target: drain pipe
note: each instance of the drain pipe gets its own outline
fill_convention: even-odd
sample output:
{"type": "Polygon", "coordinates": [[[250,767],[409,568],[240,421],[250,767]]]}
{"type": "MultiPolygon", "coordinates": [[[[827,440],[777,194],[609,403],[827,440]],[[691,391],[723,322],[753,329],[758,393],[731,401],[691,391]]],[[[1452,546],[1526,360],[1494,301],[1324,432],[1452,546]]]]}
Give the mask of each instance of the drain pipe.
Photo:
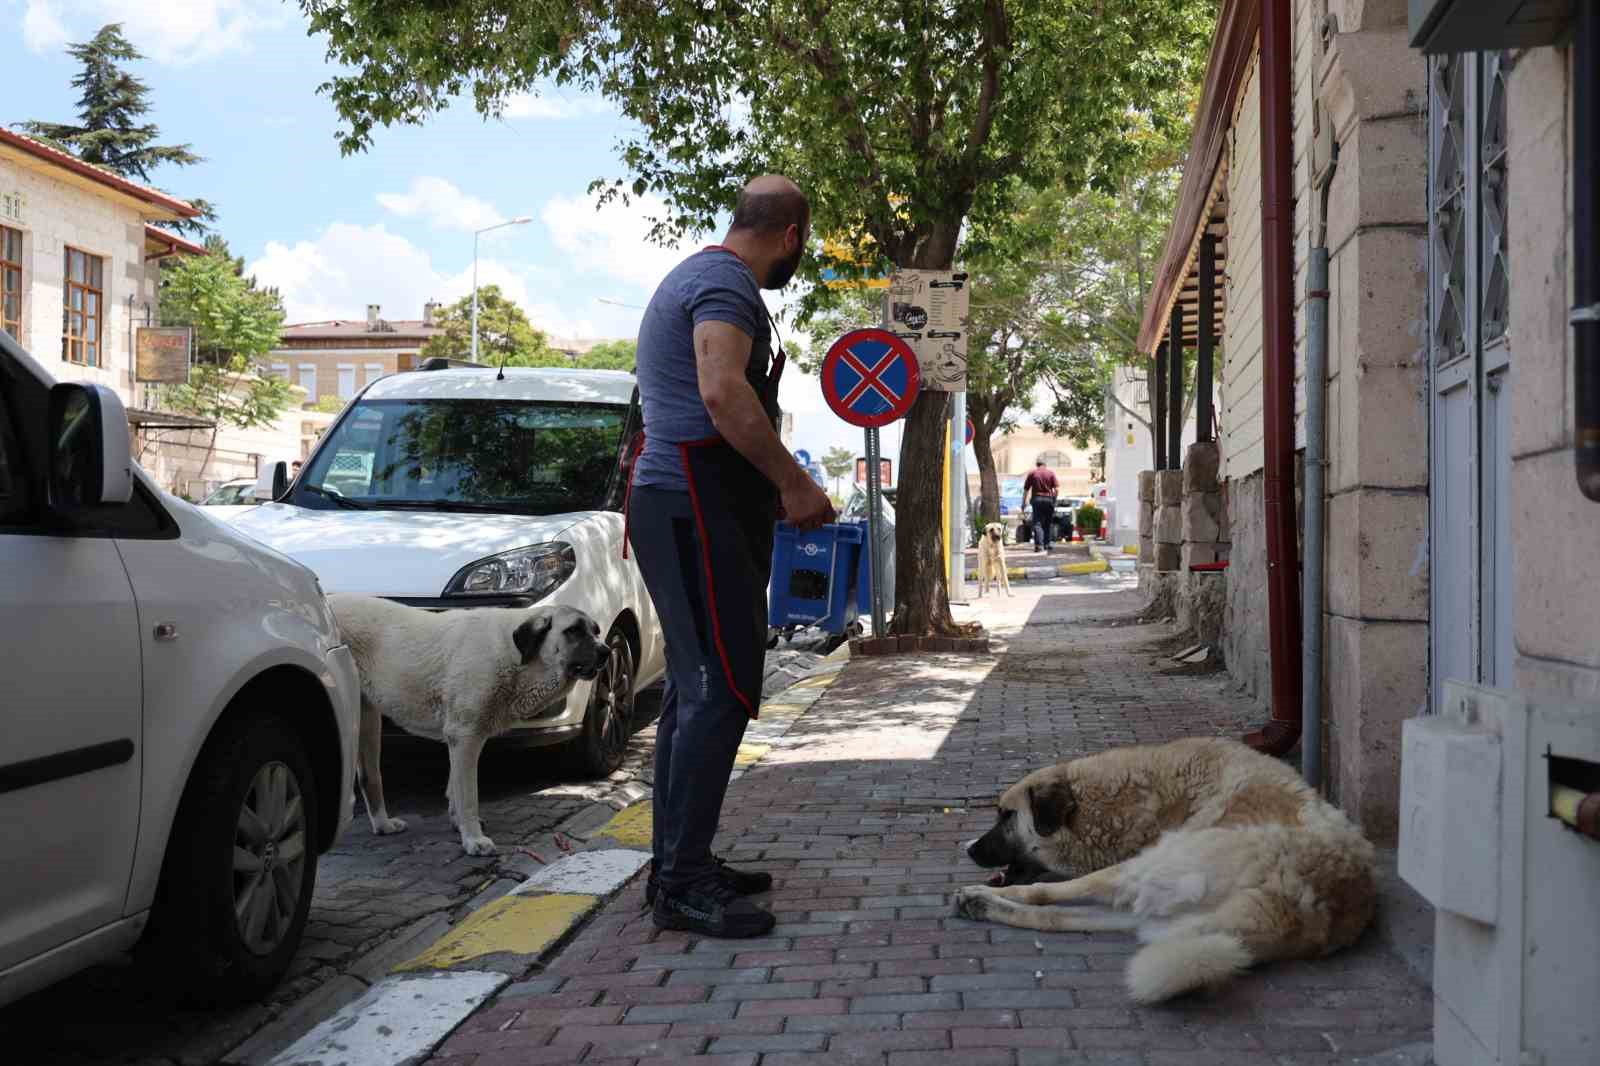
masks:
{"type": "Polygon", "coordinates": [[[1264,506],[1266,527],[1271,695],[1271,718],[1262,728],[1247,735],[1243,742],[1260,751],[1280,757],[1293,748],[1301,735],[1301,642],[1295,512],[1293,502],[1294,438],[1293,260],[1293,207],[1290,66],[1291,62],[1290,3],[1268,0],[1261,5],[1260,52],[1261,88],[1262,245],[1264,506]]]}
{"type": "Polygon", "coordinates": [[[1596,128],[1600,123],[1600,6],[1591,0],[1577,5],[1574,51],[1574,148],[1573,152],[1574,306],[1571,316],[1574,338],[1574,458],[1580,489],[1586,498],[1600,503],[1600,201],[1600,166],[1596,159],[1600,144],[1596,128]]]}
{"type": "Polygon", "coordinates": [[[1317,247],[1310,250],[1306,298],[1307,308],[1305,506],[1303,605],[1301,773],[1313,790],[1321,787],[1323,775],[1322,728],[1323,706],[1323,632],[1326,452],[1326,422],[1329,285],[1329,255],[1327,247],[1327,220],[1329,195],[1338,160],[1338,144],[1333,142],[1327,171],[1322,177],[1317,247]]]}

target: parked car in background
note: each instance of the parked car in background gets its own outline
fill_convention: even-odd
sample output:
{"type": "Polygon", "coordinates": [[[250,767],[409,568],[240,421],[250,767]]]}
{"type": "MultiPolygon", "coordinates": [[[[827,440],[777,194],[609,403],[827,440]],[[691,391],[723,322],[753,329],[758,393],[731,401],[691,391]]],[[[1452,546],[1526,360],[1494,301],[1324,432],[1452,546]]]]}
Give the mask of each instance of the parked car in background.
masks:
{"type": "Polygon", "coordinates": [[[103,385],[54,384],[49,373],[0,331],[0,599],[0,879],[0,1004],[137,946],[161,962],[151,972],[222,1000],[260,996],[278,982],[298,948],[313,893],[317,862],[350,820],[360,696],[355,666],[312,571],[256,543],[202,509],[164,493],[129,458],[129,423],[118,395],[103,385]]]}
{"type": "Polygon", "coordinates": [[[665,672],[664,646],[657,617],[634,560],[622,557],[628,446],[641,426],[634,379],[629,373],[551,368],[487,368],[456,365],[391,375],[371,383],[344,409],[290,485],[279,462],[256,491],[272,501],[230,516],[239,529],[314,569],[327,591],[374,595],[433,610],[562,603],[583,610],[600,624],[612,653],[602,673],[506,736],[530,745],[563,745],[567,759],[589,775],[602,776],[619,767],[629,738],[635,694],[665,672]]]}
{"type": "Polygon", "coordinates": [[[253,496],[253,492],[256,482],[252,477],[227,481],[199,502],[200,506],[220,506],[253,505],[257,502],[253,496]]]}

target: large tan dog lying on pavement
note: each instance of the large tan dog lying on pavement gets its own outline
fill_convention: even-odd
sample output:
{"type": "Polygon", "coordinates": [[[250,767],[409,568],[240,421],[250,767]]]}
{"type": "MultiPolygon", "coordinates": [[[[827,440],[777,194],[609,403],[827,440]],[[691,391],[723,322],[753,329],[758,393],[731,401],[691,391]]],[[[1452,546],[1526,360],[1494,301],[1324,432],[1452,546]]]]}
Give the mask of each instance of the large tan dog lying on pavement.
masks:
{"type": "Polygon", "coordinates": [[[565,697],[577,680],[593,678],[609,656],[596,623],[583,612],[566,606],[538,606],[525,610],[485,608],[432,612],[373,597],[334,593],[328,599],[360,672],[361,710],[358,780],[375,834],[404,832],[405,821],[388,816],[381,774],[382,716],[412,734],[443,741],[449,750],[448,810],[468,855],[492,854],[496,846],[482,831],[479,815],[477,767],[485,742],[565,697]]]}
{"type": "Polygon", "coordinates": [[[1145,1004],[1225,981],[1255,962],[1323,956],[1355,942],[1375,912],[1374,850],[1343,814],[1320,798],[1292,768],[1232,740],[1195,738],[1162,745],[1115,749],[1034,772],[1001,795],[998,824],[965,850],[981,867],[1011,866],[1011,875],[1073,874],[1072,880],[1001,887],[975,886],[957,891],[957,913],[1026,928],[1089,932],[1134,930],[1147,945],[1131,958],[1126,980],[1133,999],[1145,1004]]]}
{"type": "Polygon", "coordinates": [[[978,595],[982,598],[991,584],[1003,590],[1007,596],[1011,596],[1004,543],[1006,531],[1001,523],[989,523],[984,529],[978,543],[978,595]]]}

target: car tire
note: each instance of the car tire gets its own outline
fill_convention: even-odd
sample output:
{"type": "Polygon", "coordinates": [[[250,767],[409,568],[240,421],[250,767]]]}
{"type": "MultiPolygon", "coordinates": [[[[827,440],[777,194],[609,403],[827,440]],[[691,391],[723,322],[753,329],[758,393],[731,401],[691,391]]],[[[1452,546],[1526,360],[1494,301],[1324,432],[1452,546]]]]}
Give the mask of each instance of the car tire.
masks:
{"type": "Polygon", "coordinates": [[[230,723],[207,743],[189,780],[168,845],[144,951],[157,961],[161,975],[177,981],[189,998],[209,1003],[233,1003],[259,998],[278,984],[299,947],[315,886],[319,816],[314,776],[302,740],[276,716],[250,715],[230,723]]]}
{"type": "Polygon", "coordinates": [[[617,770],[623,762],[631,735],[635,698],[636,668],[631,644],[621,629],[613,628],[605,640],[610,654],[593,683],[580,734],[566,745],[566,760],[574,771],[589,779],[606,777],[617,770]]]}

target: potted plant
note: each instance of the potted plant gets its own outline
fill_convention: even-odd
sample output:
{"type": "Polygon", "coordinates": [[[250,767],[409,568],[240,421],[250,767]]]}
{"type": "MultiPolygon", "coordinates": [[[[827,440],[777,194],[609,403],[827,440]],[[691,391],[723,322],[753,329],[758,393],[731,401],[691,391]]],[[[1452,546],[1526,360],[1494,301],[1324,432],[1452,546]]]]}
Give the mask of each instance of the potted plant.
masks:
{"type": "Polygon", "coordinates": [[[1078,508],[1075,516],[1077,528],[1085,539],[1096,537],[1100,534],[1104,519],[1104,512],[1091,502],[1086,502],[1078,508]]]}

